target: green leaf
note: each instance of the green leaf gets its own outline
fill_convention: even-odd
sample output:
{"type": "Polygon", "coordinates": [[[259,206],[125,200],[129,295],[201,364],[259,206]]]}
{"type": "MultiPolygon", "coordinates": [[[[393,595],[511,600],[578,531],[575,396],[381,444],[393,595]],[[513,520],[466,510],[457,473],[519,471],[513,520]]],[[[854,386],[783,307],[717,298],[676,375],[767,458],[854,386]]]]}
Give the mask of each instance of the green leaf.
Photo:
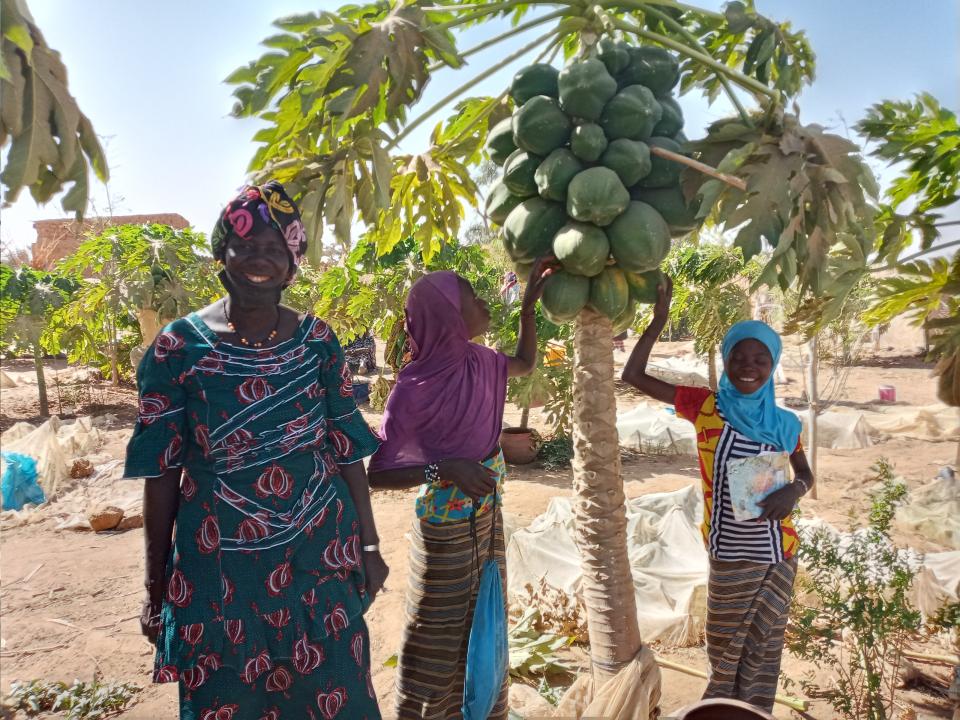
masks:
{"type": "Polygon", "coordinates": [[[3,2],[2,52],[4,79],[0,86],[0,144],[10,140],[10,147],[0,180],[4,186],[4,203],[9,204],[15,201],[25,186],[38,202],[45,202],[65,189],[68,183],[73,182],[73,188],[63,199],[63,204],[80,218],[86,210],[87,198],[86,178],[88,165],[92,164],[99,178],[106,180],[108,172],[102,149],[88,120],[81,112],[67,87],[66,71],[57,53],[49,48],[20,2],[3,2]]]}
{"type": "Polygon", "coordinates": [[[23,51],[29,65],[34,45],[29,28],[25,23],[15,23],[3,29],[3,37],[11,42],[23,51]]]}

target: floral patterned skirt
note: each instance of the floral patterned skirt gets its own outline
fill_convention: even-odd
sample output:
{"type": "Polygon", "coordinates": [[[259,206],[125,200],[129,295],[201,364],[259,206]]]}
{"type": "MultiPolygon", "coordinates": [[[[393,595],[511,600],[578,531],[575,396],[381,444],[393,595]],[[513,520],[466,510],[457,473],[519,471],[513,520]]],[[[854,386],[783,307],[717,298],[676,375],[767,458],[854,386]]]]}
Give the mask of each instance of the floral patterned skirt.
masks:
{"type": "Polygon", "coordinates": [[[363,618],[359,617],[339,636],[332,635],[311,644],[310,651],[319,655],[315,669],[306,675],[299,673],[289,661],[270,663],[252,684],[243,681],[236,667],[224,666],[210,671],[202,685],[191,690],[184,679],[180,678],[180,720],[358,720],[380,720],[381,716],[370,676],[369,636],[363,618]]]}

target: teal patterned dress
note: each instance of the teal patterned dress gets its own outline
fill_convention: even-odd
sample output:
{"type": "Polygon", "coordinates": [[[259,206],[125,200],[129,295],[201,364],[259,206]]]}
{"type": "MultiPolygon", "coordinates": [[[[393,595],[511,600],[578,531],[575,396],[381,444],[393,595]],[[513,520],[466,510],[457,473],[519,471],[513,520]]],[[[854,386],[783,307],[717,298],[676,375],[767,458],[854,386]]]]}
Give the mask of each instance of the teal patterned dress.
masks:
{"type": "Polygon", "coordinates": [[[351,376],[338,341],[326,323],[307,316],[292,339],[270,348],[254,349],[224,343],[195,313],[170,324],[160,333],[138,369],[140,416],[127,450],[125,475],[156,483],[168,468],[183,467],[174,543],[167,569],[167,590],[162,610],[153,681],[180,683],[180,720],[373,720],[380,717],[370,677],[369,641],[362,615],[371,601],[365,592],[357,513],[338,467],[372,455],[378,443],[353,402],[351,376]]]}

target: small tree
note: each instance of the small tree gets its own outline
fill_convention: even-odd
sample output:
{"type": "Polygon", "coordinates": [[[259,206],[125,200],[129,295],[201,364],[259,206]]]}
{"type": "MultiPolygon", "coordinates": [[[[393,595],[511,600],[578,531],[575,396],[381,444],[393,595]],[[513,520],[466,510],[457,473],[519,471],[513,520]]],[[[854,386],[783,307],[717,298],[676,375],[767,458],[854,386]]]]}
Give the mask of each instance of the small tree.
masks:
{"type": "Polygon", "coordinates": [[[695,353],[707,357],[710,388],[716,390],[718,385],[717,368],[717,351],[723,337],[732,325],[741,320],[749,319],[751,314],[748,285],[751,274],[756,275],[760,267],[758,262],[745,263],[740,249],[716,244],[705,245],[681,245],[672,252],[666,263],[667,272],[674,280],[674,301],[671,308],[671,319],[676,323],[685,322],[693,335],[695,353]]]}
{"type": "Polygon", "coordinates": [[[921,566],[921,557],[911,550],[896,547],[891,540],[890,529],[896,506],[906,495],[906,487],[895,478],[889,464],[882,458],[874,467],[875,479],[882,486],[873,496],[868,525],[841,535],[826,527],[804,532],[799,554],[803,569],[797,580],[798,592],[792,608],[792,629],[787,645],[792,653],[834,673],[834,685],[821,689],[837,713],[852,720],[886,720],[892,717],[899,670],[905,644],[921,627],[921,613],[911,604],[910,591],[915,576],[921,566]]]}
{"type": "Polygon", "coordinates": [[[60,271],[76,279],[80,286],[74,297],[55,314],[45,340],[51,348],[66,348],[72,362],[96,363],[108,369],[113,383],[117,384],[129,363],[121,349],[150,344],[162,324],[209,302],[221,293],[213,260],[206,252],[205,237],[188,229],[178,231],[164,224],[115,226],[86,239],[75,252],[59,265],[60,271]]]}
{"type": "MultiPolygon", "coordinates": [[[[932,96],[923,93],[912,102],[884,101],[873,106],[856,128],[864,137],[876,144],[872,154],[892,164],[900,163],[905,167],[888,189],[877,220],[877,234],[881,239],[873,272],[895,270],[878,282],[873,306],[866,314],[867,322],[874,325],[883,324],[900,315],[904,315],[927,332],[929,357],[937,361],[938,397],[949,406],[960,406],[960,251],[950,260],[942,251],[960,244],[956,234],[944,238],[943,233],[958,224],[954,221],[944,221],[944,213],[960,209],[960,155],[957,151],[960,125],[956,114],[945,108],[932,96]],[[920,246],[919,250],[897,261],[903,251],[920,246]]],[[[960,447],[958,443],[957,460],[960,464],[960,447]]]]}
{"type": "Polygon", "coordinates": [[[52,273],[35,270],[25,266],[14,270],[6,265],[0,265],[0,335],[7,346],[13,353],[27,351],[32,352],[37,379],[40,415],[49,416],[49,409],[43,365],[44,346],[43,337],[54,311],[68,301],[71,292],[76,289],[76,283],[69,279],[52,273]]]}

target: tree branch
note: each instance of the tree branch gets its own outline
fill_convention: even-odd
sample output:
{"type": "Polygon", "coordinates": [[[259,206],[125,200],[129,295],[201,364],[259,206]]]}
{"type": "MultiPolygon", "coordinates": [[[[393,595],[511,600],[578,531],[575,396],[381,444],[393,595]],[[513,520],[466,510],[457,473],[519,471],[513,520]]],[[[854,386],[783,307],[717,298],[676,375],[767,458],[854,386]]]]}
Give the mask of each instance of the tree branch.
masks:
{"type": "Polygon", "coordinates": [[[897,265],[901,265],[929,254],[952,247],[960,246],[960,239],[951,241],[914,253],[904,258],[897,258],[895,265],[885,265],[872,268],[868,272],[873,273],[895,269],[897,265]]]}
{"type": "MultiPolygon", "coordinates": [[[[466,58],[501,42],[554,19],[562,17],[566,14],[566,10],[560,10],[548,14],[540,18],[520,25],[479,44],[460,54],[460,58],[466,58]]],[[[436,63],[428,68],[428,72],[432,73],[449,66],[443,61],[436,63]]]]}
{"type": "Polygon", "coordinates": [[[467,91],[535,48],[553,35],[551,31],[519,49],[485,71],[479,74],[462,86],[442,98],[414,120],[408,123],[403,129],[387,146],[388,150],[396,146],[428,118],[467,91]]]}
{"type": "MultiPolygon", "coordinates": [[[[653,7],[644,7],[644,11],[652,16],[657,18],[683,36],[691,46],[697,49],[703,48],[698,39],[671,16],[653,7]]],[[[754,123],[734,92],[727,77],[719,71],[713,70],[716,76],[744,123],[750,128],[755,127],[754,123]]]]}
{"type": "Polygon", "coordinates": [[[746,182],[740,178],[720,172],[711,166],[688,157],[650,144],[649,150],[652,155],[656,155],[664,159],[670,160],[686,166],[719,180],[735,188],[745,192],[747,188],[746,182]]]}
{"type": "MultiPolygon", "coordinates": [[[[669,37],[634,26],[622,20],[614,18],[613,21],[614,25],[623,31],[657,43],[674,50],[683,55],[726,75],[732,80],[746,89],[774,100],[780,99],[779,92],[766,86],[753,78],[748,77],[742,73],[731,68],[707,55],[669,37]]],[[[621,2],[628,2],[628,0],[617,0],[621,2]]]]}
{"type": "MultiPolygon", "coordinates": [[[[555,0],[510,0],[506,2],[494,3],[482,6],[482,9],[471,12],[443,23],[432,25],[431,29],[439,31],[454,28],[472,21],[501,12],[509,10],[520,5],[567,5],[571,3],[555,0]]],[[[446,12],[456,9],[452,8],[443,8],[446,12]]]]}
{"type": "MultiPolygon", "coordinates": [[[[450,140],[447,144],[452,144],[467,136],[478,124],[489,116],[497,106],[509,93],[509,89],[505,89],[499,96],[498,95],[488,109],[481,113],[462,131],[454,138],[450,140]]],[[[535,64],[541,62],[554,48],[557,43],[557,39],[552,42],[548,43],[545,49],[534,61],[535,64]]]]}

